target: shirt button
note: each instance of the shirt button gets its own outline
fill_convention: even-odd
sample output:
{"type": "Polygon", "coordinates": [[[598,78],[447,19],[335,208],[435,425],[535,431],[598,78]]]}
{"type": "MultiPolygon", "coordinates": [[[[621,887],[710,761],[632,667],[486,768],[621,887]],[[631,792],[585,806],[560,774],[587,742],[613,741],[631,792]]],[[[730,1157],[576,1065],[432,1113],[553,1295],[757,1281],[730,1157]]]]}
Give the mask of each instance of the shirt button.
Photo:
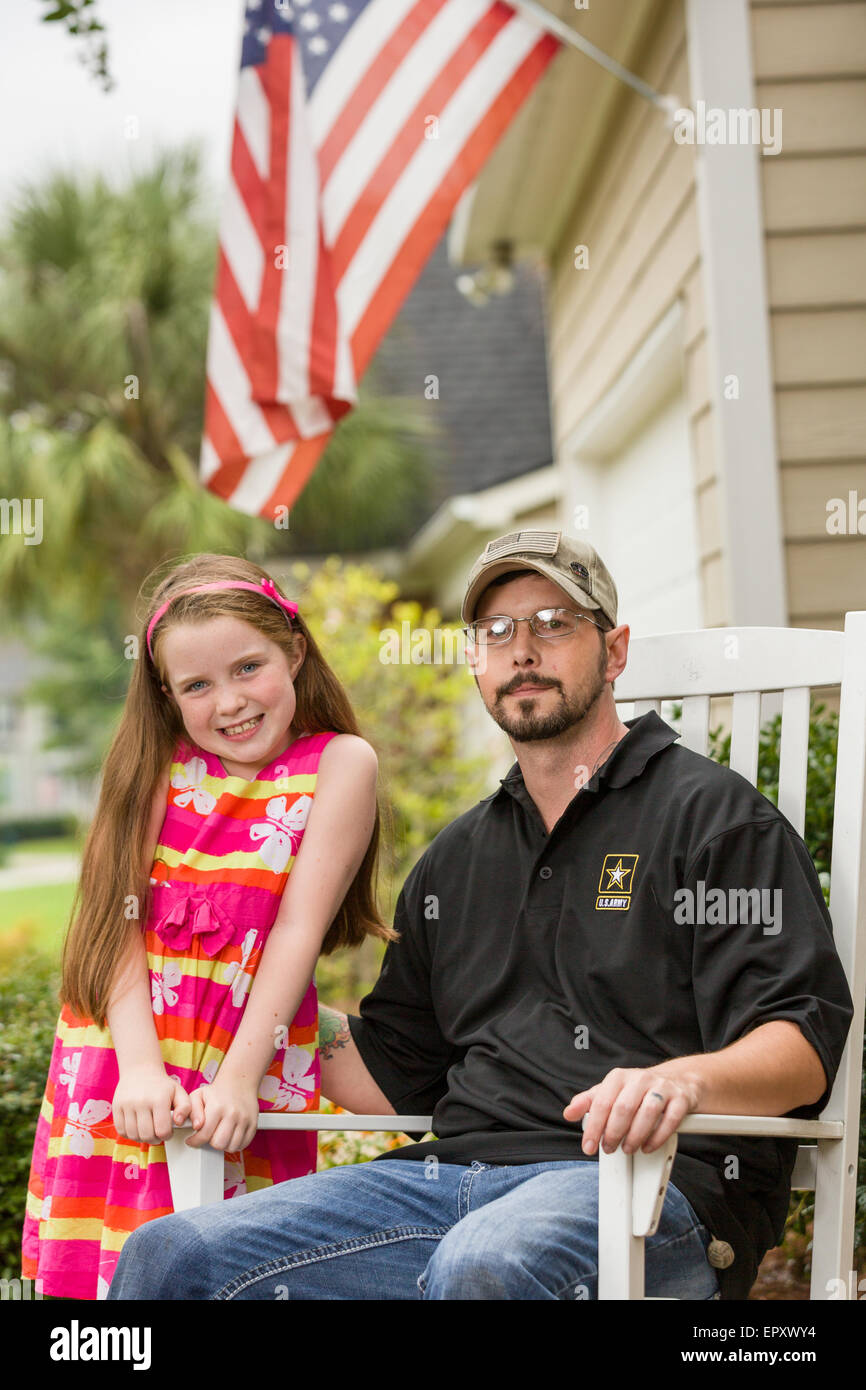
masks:
{"type": "Polygon", "coordinates": [[[543,866],[539,871],[539,878],[546,880],[552,877],[552,869],[548,866],[543,866]]]}

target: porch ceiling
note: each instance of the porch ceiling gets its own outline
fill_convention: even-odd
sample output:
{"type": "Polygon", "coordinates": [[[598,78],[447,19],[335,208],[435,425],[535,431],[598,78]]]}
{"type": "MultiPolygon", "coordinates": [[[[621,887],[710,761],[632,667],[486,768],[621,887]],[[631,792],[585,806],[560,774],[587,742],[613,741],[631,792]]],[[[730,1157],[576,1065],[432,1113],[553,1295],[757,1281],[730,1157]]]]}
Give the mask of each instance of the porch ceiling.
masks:
{"type": "MultiPolygon", "coordinates": [[[[473,264],[487,259],[492,244],[499,239],[512,240],[517,255],[540,252],[548,257],[559,241],[566,221],[597,157],[604,135],[624,102],[645,100],[581,51],[565,48],[558,53],[513,122],[455,214],[449,238],[449,256],[453,264],[473,264]]],[[[572,0],[541,0],[546,9],[639,76],[644,76],[637,64],[655,19],[673,0],[604,0],[577,11],[572,0]]]]}

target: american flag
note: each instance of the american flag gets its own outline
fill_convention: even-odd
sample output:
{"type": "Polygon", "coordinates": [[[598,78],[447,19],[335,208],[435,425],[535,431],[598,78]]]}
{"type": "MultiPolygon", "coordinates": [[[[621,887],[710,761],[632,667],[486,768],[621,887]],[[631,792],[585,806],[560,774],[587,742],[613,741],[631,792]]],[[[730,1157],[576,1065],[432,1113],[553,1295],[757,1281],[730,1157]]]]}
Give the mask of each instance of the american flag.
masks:
{"type": "Polygon", "coordinates": [[[488,0],[247,0],[229,183],[221,217],[218,268],[209,329],[205,418],[200,469],[202,483],[235,509],[272,520],[299,497],[340,417],[357,402],[357,382],[448,223],[455,206],[559,47],[558,41],[518,15],[508,3],[488,0]]]}

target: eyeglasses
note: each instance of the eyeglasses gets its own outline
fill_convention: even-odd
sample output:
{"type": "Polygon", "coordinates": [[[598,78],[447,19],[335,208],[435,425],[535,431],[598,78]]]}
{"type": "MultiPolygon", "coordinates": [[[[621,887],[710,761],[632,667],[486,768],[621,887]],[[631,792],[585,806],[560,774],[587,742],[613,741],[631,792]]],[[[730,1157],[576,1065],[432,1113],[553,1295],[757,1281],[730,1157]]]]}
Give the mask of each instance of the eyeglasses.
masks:
{"type": "Polygon", "coordinates": [[[532,633],[544,639],[554,639],[574,634],[580,620],[586,621],[604,631],[600,624],[584,615],[565,608],[550,608],[539,611],[527,618],[513,618],[507,615],[496,615],[473,621],[463,629],[469,644],[496,645],[507,643],[513,635],[516,623],[529,622],[532,633]]]}

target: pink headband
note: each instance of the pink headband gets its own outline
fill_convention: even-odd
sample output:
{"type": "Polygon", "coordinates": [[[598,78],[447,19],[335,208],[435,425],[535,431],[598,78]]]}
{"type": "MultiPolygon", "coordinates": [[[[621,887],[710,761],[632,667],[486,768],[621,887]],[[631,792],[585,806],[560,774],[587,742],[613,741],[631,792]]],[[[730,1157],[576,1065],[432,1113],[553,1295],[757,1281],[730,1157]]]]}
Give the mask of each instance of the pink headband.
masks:
{"type": "Polygon", "coordinates": [[[273,579],[263,578],[258,585],[245,581],[206,583],[174,594],[156,612],[148,625],[147,634],[147,647],[153,661],[153,654],[151,636],[156,625],[175,599],[183,595],[206,591],[240,588],[262,593],[290,615],[289,622],[291,627],[291,618],[297,615],[298,609],[297,603],[285,599],[277,592],[273,579]]]}

